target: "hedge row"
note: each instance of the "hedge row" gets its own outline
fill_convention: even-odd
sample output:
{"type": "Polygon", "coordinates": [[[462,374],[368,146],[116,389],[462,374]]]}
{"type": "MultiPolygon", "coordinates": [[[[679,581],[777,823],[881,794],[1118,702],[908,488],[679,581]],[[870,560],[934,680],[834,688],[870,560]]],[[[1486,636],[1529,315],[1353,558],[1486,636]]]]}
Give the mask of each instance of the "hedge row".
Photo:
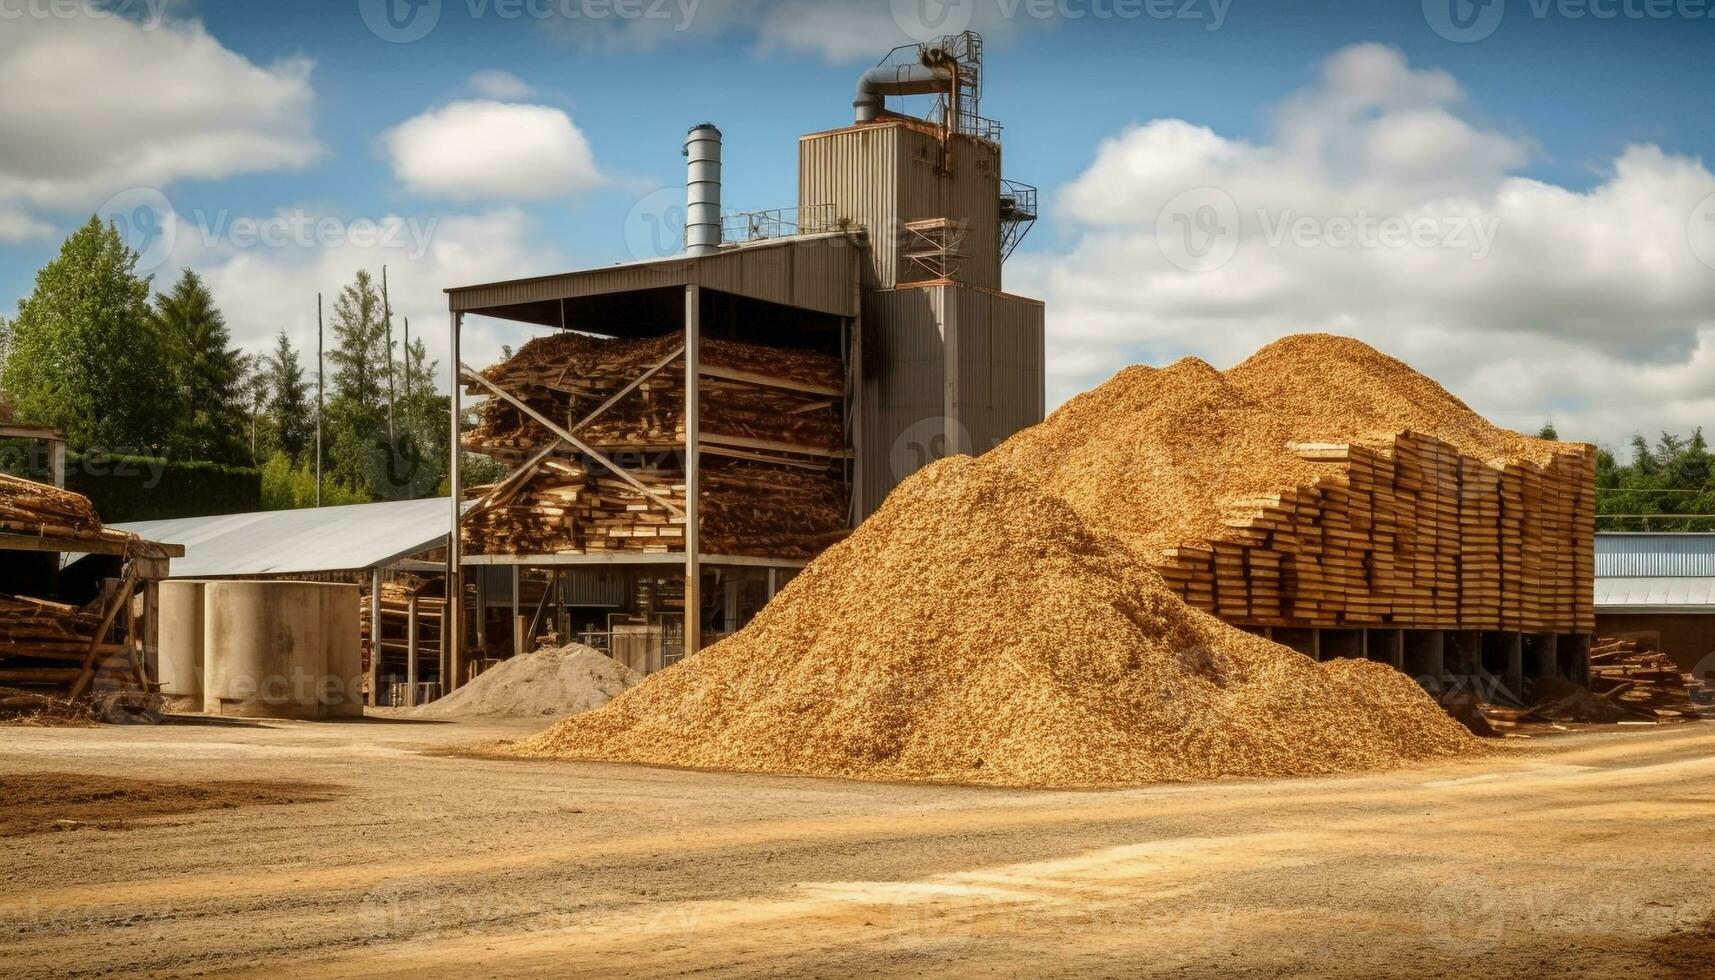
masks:
{"type": "Polygon", "coordinates": [[[200,461],[177,461],[135,456],[72,453],[67,458],[66,487],[91,499],[104,523],[117,523],[185,517],[208,516],[259,511],[263,502],[261,470],[200,461]]]}

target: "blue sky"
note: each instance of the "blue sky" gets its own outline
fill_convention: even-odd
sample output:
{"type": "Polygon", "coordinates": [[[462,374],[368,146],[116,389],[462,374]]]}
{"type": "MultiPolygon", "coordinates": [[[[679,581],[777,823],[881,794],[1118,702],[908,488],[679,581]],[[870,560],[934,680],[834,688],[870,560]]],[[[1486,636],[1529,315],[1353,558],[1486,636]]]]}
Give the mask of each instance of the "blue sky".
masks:
{"type": "MultiPolygon", "coordinates": [[[[1297,298],[1362,286],[1370,255],[1330,266],[1274,248],[1262,264],[1201,277],[1163,262],[1092,203],[1110,197],[1146,224],[1161,213],[1149,175],[1205,165],[1247,210],[1308,213],[1411,212],[1457,200],[1498,218],[1502,243],[1517,229],[1558,242],[1556,195],[1571,195],[1589,221],[1615,220],[1603,200],[1637,201],[1637,187],[1615,176],[1629,151],[1653,147],[1649,186],[1666,209],[1695,207],[1715,133],[1699,83],[1715,45],[1715,21],[1697,0],[1496,0],[1474,16],[1502,15],[1490,36],[1460,44],[1432,30],[1435,3],[1173,0],[1173,16],[1104,16],[1116,1],[1055,0],[1056,16],[1005,15],[1007,0],[966,0],[989,45],[983,112],[1004,122],[1006,174],[1042,187],[1045,218],[1013,260],[1008,286],[1050,300],[1050,330],[1087,352],[1051,367],[1051,390],[1060,398],[1101,379],[1116,357],[1147,362],[1193,352],[1223,366],[1286,329],[1349,331],[1423,366],[1478,407],[1520,427],[1553,414],[1591,439],[1700,423],[1714,369],[1702,357],[1709,267],[1691,261],[1616,277],[1620,293],[1551,295],[1533,306],[1531,292],[1564,290],[1552,255],[1526,245],[1471,286],[1509,319],[1457,313],[1463,299],[1430,290],[1410,303],[1357,297],[1346,307],[1297,298]],[[1496,152],[1455,186],[1429,186],[1395,158],[1348,169],[1327,151],[1290,200],[1255,177],[1293,144],[1324,135],[1322,123],[1282,127],[1283,108],[1303,101],[1354,132],[1379,118],[1419,119],[1427,103],[1496,152]],[[1380,46],[1392,54],[1345,81],[1330,81],[1330,59],[1380,46]],[[1346,112],[1352,91],[1415,77],[1408,93],[1346,112]],[[1220,275],[1283,284],[1240,310],[1220,275]],[[1602,375],[1654,390],[1655,401],[1620,404],[1600,391],[1602,375]],[[1173,119],[1220,141],[1194,150],[1160,124],[1173,119]],[[1518,364],[1561,375],[1565,383],[1511,384],[1518,364]],[[1259,166],[1224,172],[1234,154],[1254,154],[1259,166]],[[1513,213],[1520,188],[1539,195],[1539,206],[1513,213]]],[[[905,37],[891,3],[826,0],[701,0],[689,23],[563,17],[604,0],[531,0],[551,16],[504,16],[494,0],[445,0],[427,37],[393,44],[366,27],[361,1],[169,3],[163,25],[122,42],[133,66],[170,34],[203,31],[206,68],[163,47],[161,75],[104,63],[99,79],[57,77],[35,56],[54,42],[80,43],[93,18],[31,18],[29,0],[0,0],[13,41],[0,40],[0,76],[69,89],[68,109],[29,123],[12,148],[0,147],[0,310],[11,310],[65,232],[116,191],[157,189],[181,218],[268,216],[290,208],[341,221],[395,217],[435,223],[435,239],[483,256],[462,265],[456,250],[429,264],[406,256],[278,255],[215,241],[179,246],[157,271],[165,279],[186,263],[208,273],[242,341],[254,344],[277,328],[313,338],[313,290],[336,291],[356,265],[388,263],[410,310],[442,332],[433,294],[449,284],[629,259],[627,221],[652,190],[680,186],[685,127],[708,118],[726,131],[726,206],[733,211],[795,205],[795,137],[847,123],[854,75],[905,37]],[[387,134],[411,120],[475,101],[544,107],[531,121],[567,121],[591,156],[585,181],[573,160],[562,175],[564,190],[467,189],[452,176],[413,179],[387,134]],[[228,146],[207,164],[159,163],[131,174],[123,160],[85,180],[58,179],[92,152],[76,141],[130,120],[176,132],[161,149],[195,159],[203,113],[228,146]],[[121,120],[79,119],[77,106],[99,97],[121,105],[121,120]],[[501,98],[471,76],[497,70],[513,76],[501,98]],[[272,72],[275,91],[248,95],[251,76],[272,72]]],[[[1436,260],[1402,270],[1390,254],[1374,259],[1407,284],[1438,275],[1436,260]]],[[[1609,229],[1583,227],[1582,261],[1597,262],[1609,229]]],[[[1666,219],[1625,239],[1647,243],[1685,234],[1666,219]]],[[[143,0],[123,8],[142,28],[156,26],[143,0]]],[[[1412,129],[1409,140],[1433,140],[1446,126],[1412,129]]]]}

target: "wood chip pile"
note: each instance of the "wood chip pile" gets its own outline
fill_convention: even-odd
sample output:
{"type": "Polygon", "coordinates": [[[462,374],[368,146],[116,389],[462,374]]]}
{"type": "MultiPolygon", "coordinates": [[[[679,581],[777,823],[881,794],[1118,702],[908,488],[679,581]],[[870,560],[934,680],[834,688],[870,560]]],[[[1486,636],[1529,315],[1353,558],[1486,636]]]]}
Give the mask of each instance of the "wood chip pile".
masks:
{"type": "Polygon", "coordinates": [[[1416,628],[1583,632],[1593,629],[1594,447],[1528,438],[1493,426],[1431,380],[1357,341],[1323,334],[1283,338],[1226,373],[1189,358],[1163,369],[1135,367],[1066,404],[1041,425],[1019,434],[994,452],[1018,468],[1038,475],[1093,525],[1113,533],[1144,553],[1186,602],[1239,624],[1305,627],[1407,626],[1416,628]]]}
{"type": "Polygon", "coordinates": [[[1099,530],[1029,475],[993,458],[958,457],[934,464],[902,483],[870,520],[811,564],[743,631],[652,677],[608,705],[499,750],[510,754],[843,777],[1063,787],[1366,770],[1477,751],[1475,740],[1404,674],[1382,664],[1347,659],[1320,663],[1190,608],[1126,542],[1099,530]]]}
{"type": "MultiPolygon", "coordinates": [[[[463,525],[469,553],[576,554],[622,552],[655,553],[683,550],[683,518],[662,503],[684,510],[684,394],[683,334],[643,340],[609,340],[563,333],[531,341],[508,360],[485,371],[484,376],[632,471],[649,493],[567,446],[543,456],[559,437],[502,398],[488,398],[465,445],[516,467],[506,481],[471,491],[479,501],[463,525]],[[612,405],[584,427],[577,423],[611,400],[612,405]],[[659,369],[629,393],[624,389],[653,368],[659,369]]],[[[701,351],[705,376],[700,383],[703,462],[702,525],[704,553],[809,557],[844,534],[849,492],[841,480],[844,437],[842,365],[836,356],[705,338],[701,351]]]]}

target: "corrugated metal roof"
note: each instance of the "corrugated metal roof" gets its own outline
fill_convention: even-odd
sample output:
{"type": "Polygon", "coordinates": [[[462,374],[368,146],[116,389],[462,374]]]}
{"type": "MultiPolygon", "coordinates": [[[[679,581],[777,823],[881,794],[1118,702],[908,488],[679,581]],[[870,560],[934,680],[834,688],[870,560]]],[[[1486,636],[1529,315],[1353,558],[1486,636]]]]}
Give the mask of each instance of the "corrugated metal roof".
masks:
{"type": "Polygon", "coordinates": [[[549,325],[559,325],[558,312],[540,305],[564,300],[695,284],[721,292],[832,315],[852,316],[857,314],[855,297],[862,246],[844,232],[789,237],[731,246],[707,256],[676,256],[519,280],[447,288],[451,311],[487,314],[549,325]]]}
{"type": "Polygon", "coordinates": [[[1657,609],[1674,611],[1715,610],[1715,578],[1677,577],[1613,577],[1597,579],[1595,583],[1595,602],[1599,612],[1638,611],[1657,609]]]}
{"type": "Polygon", "coordinates": [[[443,544],[452,521],[447,497],[430,499],[138,522],[116,525],[152,540],[185,545],[186,556],[171,561],[172,578],[192,578],[313,573],[362,570],[385,564],[443,544]]]}
{"type": "Polygon", "coordinates": [[[1715,533],[1600,533],[1596,535],[1596,574],[1597,578],[1715,577],[1715,533]]]}

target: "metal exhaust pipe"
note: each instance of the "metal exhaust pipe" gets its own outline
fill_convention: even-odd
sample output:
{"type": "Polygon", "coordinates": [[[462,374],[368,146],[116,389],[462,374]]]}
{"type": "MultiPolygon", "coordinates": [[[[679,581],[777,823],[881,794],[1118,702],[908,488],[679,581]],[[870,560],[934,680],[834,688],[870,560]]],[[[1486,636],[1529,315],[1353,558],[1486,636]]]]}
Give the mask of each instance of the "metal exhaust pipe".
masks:
{"type": "Polygon", "coordinates": [[[712,123],[702,123],[689,130],[683,151],[687,159],[686,209],[684,231],[685,253],[692,256],[707,255],[717,252],[721,240],[721,168],[722,134],[712,123]]]}

